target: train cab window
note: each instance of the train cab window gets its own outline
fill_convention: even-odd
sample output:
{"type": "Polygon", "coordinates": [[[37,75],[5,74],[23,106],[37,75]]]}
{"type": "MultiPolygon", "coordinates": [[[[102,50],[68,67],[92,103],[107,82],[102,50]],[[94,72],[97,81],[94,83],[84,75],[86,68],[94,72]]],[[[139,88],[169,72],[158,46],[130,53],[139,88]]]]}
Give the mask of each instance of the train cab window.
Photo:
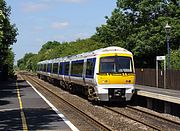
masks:
{"type": "Polygon", "coordinates": [[[84,60],[79,60],[75,61],[72,61],[71,68],[71,75],[73,76],[82,77],[83,69],[84,60]]]}
{"type": "Polygon", "coordinates": [[[69,75],[69,62],[65,62],[64,64],[64,68],[65,70],[64,71],[64,75],[69,75]]]}
{"type": "Polygon", "coordinates": [[[133,72],[132,63],[132,61],[130,57],[119,57],[116,59],[117,63],[116,61],[117,65],[117,72],[133,72]]]}
{"type": "Polygon", "coordinates": [[[53,63],[53,73],[56,74],[58,73],[58,63],[53,63]]]}
{"type": "Polygon", "coordinates": [[[93,78],[94,74],[95,60],[97,59],[94,58],[92,59],[87,59],[86,73],[86,78],[93,78]]]}
{"type": "Polygon", "coordinates": [[[123,72],[128,73],[133,72],[132,63],[132,59],[130,57],[120,56],[112,56],[108,57],[104,57],[100,58],[100,73],[125,73],[123,72]]]}

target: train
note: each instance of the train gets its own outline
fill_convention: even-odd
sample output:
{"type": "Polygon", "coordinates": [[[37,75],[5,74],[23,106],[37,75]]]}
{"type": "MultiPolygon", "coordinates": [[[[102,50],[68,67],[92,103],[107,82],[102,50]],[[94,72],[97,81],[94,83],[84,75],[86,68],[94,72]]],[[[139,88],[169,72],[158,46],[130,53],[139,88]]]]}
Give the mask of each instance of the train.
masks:
{"type": "Polygon", "coordinates": [[[135,90],[134,86],[135,80],[135,70],[134,65],[133,54],[129,51],[123,48],[116,46],[111,46],[109,47],[103,48],[88,52],[76,55],[68,56],[49,60],[45,60],[37,63],[37,74],[40,79],[45,79],[49,81],[58,83],[61,87],[69,91],[74,93],[78,93],[82,94],[87,97],[88,100],[93,101],[107,101],[111,102],[116,101],[130,101],[133,95],[135,90]]]}

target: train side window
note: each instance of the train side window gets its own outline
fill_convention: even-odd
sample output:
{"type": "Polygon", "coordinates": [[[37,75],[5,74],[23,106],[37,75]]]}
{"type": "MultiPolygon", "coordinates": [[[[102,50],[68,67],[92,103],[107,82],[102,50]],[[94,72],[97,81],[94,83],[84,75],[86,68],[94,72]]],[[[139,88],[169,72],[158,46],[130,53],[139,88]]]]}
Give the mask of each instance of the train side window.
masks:
{"type": "Polygon", "coordinates": [[[53,73],[56,74],[58,73],[58,63],[53,63],[53,73]]]}
{"type": "Polygon", "coordinates": [[[39,64],[38,67],[38,71],[41,71],[41,64],[39,64]]]}
{"type": "Polygon", "coordinates": [[[45,64],[45,72],[47,72],[48,64],[45,64]]]}
{"type": "Polygon", "coordinates": [[[91,59],[87,59],[86,73],[86,78],[93,78],[94,74],[94,71],[95,67],[94,69],[95,65],[95,60],[97,59],[93,58],[91,59]]]}
{"type": "Polygon", "coordinates": [[[47,68],[47,72],[51,73],[51,63],[48,63],[47,68]]]}
{"type": "Polygon", "coordinates": [[[43,63],[41,67],[42,71],[44,71],[44,65],[43,63]]]}
{"type": "Polygon", "coordinates": [[[59,74],[62,75],[63,75],[62,68],[63,70],[63,63],[60,63],[59,66],[59,74]]]}
{"type": "Polygon", "coordinates": [[[64,75],[69,75],[69,62],[65,62],[64,65],[65,63],[65,68],[64,75]]]}
{"type": "Polygon", "coordinates": [[[40,67],[40,71],[43,71],[43,64],[41,64],[40,67]]]}
{"type": "Polygon", "coordinates": [[[46,65],[42,64],[42,71],[44,71],[44,66],[46,65]]]}
{"type": "Polygon", "coordinates": [[[50,73],[54,72],[53,71],[53,63],[50,63],[50,73]]]}
{"type": "Polygon", "coordinates": [[[42,64],[39,64],[38,71],[41,71],[42,69],[42,64]]]}
{"type": "Polygon", "coordinates": [[[43,64],[43,71],[46,72],[46,64],[43,64]]]}
{"type": "Polygon", "coordinates": [[[38,64],[37,67],[37,71],[40,71],[40,64],[38,64]]]}
{"type": "Polygon", "coordinates": [[[71,68],[71,75],[73,76],[82,77],[83,69],[84,60],[79,60],[75,61],[72,61],[71,68]]]}

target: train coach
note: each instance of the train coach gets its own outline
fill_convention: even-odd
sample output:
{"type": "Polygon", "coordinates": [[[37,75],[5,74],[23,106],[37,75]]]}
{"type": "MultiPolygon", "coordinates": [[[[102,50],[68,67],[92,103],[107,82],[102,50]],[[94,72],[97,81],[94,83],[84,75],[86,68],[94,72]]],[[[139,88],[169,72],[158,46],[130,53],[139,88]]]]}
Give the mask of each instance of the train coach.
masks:
{"type": "Polygon", "coordinates": [[[120,47],[112,46],[113,47],[102,48],[94,51],[66,57],[55,59],[42,61],[37,64],[37,73],[38,77],[46,79],[50,81],[54,81],[59,82],[60,86],[72,92],[77,93],[81,93],[87,96],[89,100],[102,101],[129,101],[134,93],[135,73],[133,57],[132,53],[125,49],[120,47]]]}

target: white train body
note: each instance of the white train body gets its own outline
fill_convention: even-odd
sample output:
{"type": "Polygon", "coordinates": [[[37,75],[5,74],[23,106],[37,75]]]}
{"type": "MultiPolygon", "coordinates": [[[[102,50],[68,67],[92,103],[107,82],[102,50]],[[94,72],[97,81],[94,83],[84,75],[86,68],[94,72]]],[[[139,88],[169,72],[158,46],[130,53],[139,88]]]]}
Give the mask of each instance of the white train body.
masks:
{"type": "Polygon", "coordinates": [[[37,73],[39,77],[48,79],[49,81],[55,80],[59,82],[62,87],[67,89],[73,92],[79,92],[84,94],[88,96],[88,99],[92,100],[105,101],[126,101],[130,100],[134,92],[135,74],[134,63],[132,53],[123,48],[112,46],[114,47],[109,47],[73,56],[43,61],[38,63],[38,68],[37,73]]]}

